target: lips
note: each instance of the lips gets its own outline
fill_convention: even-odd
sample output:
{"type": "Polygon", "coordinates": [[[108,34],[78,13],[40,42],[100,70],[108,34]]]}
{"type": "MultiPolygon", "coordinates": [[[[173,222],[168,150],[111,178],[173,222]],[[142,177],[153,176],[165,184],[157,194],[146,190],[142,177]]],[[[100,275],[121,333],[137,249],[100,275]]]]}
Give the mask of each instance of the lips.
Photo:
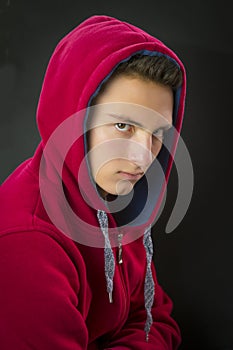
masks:
{"type": "Polygon", "coordinates": [[[140,179],[143,175],[143,172],[132,173],[121,171],[118,172],[118,173],[123,179],[127,180],[136,181],[140,179]]]}

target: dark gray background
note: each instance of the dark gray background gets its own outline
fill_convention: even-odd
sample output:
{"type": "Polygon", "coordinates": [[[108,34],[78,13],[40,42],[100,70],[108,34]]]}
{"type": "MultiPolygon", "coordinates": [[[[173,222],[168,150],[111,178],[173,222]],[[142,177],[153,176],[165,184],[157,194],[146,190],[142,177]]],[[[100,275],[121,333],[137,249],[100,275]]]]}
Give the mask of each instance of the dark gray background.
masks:
{"type": "Polygon", "coordinates": [[[35,116],[38,99],[46,67],[49,59],[58,41],[81,21],[94,14],[104,14],[128,21],[142,28],[161,39],[178,54],[186,66],[188,79],[187,102],[182,134],[191,156],[194,168],[195,184],[192,202],[183,221],[173,233],[165,235],[165,227],[174,204],[177,191],[177,175],[173,167],[166,206],[153,232],[155,248],[155,262],[160,283],[172,298],[174,302],[174,315],[181,328],[183,339],[182,350],[204,349],[225,350],[233,349],[233,291],[232,270],[233,262],[232,253],[233,243],[231,221],[232,213],[231,194],[230,149],[233,90],[232,86],[233,70],[233,50],[232,13],[229,8],[230,2],[218,1],[140,1],[106,1],[48,0],[34,1],[6,0],[0,2],[0,183],[4,180],[19,163],[32,155],[40,139],[36,126],[35,116]]]}

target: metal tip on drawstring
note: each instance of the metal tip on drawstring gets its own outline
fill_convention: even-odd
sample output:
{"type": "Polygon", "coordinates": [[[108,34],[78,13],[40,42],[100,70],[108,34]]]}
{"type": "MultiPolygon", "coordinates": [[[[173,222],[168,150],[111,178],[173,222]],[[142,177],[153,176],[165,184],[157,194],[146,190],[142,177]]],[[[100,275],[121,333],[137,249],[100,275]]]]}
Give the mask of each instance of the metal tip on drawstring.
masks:
{"type": "Polygon", "coordinates": [[[149,333],[146,333],[146,342],[150,341],[149,340],[149,333]]]}
{"type": "Polygon", "coordinates": [[[113,301],[112,292],[109,292],[109,302],[112,303],[113,303],[113,301]]]}

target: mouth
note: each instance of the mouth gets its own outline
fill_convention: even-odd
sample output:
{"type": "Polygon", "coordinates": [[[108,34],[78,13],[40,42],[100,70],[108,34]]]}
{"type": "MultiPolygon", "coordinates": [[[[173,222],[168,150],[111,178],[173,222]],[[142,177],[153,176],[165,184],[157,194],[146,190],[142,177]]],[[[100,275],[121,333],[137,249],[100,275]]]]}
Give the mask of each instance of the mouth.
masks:
{"type": "Polygon", "coordinates": [[[122,178],[126,180],[137,181],[145,174],[142,172],[132,173],[121,171],[118,172],[118,173],[122,178]]]}

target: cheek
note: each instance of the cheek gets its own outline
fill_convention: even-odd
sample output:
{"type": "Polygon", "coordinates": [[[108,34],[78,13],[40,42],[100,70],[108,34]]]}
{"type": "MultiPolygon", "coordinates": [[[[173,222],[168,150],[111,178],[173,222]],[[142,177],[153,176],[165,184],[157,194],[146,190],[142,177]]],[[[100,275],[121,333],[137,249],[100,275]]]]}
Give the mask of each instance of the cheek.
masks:
{"type": "Polygon", "coordinates": [[[89,149],[91,149],[100,144],[107,141],[112,139],[112,136],[108,126],[99,126],[101,127],[97,127],[89,131],[88,139],[89,149]]]}
{"type": "Polygon", "coordinates": [[[154,158],[156,158],[158,155],[162,147],[162,142],[156,138],[153,141],[151,152],[152,152],[154,158]]]}
{"type": "Polygon", "coordinates": [[[97,133],[96,129],[92,129],[94,130],[89,131],[88,140],[89,149],[91,149],[97,145],[100,141],[98,137],[98,131],[97,133]]]}
{"type": "Polygon", "coordinates": [[[93,178],[97,184],[101,186],[107,179],[108,181],[113,178],[112,177],[114,170],[115,169],[111,162],[96,165],[96,163],[92,158],[91,165],[91,170],[93,178]]]}

